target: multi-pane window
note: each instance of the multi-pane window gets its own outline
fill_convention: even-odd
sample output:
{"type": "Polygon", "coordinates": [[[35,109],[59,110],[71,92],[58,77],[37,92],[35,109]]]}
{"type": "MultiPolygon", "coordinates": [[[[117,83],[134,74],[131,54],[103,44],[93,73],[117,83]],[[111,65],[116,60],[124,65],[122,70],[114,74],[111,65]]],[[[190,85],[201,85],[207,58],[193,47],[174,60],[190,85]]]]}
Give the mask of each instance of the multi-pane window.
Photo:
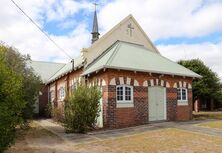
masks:
{"type": "Polygon", "coordinates": [[[187,89],[185,88],[178,88],[177,91],[177,100],[180,101],[187,101],[187,89]]]}
{"type": "Polygon", "coordinates": [[[129,87],[125,87],[125,100],[127,101],[131,101],[131,88],[129,87]]]}
{"type": "Polygon", "coordinates": [[[117,98],[117,102],[132,102],[133,91],[133,87],[132,86],[124,85],[119,85],[121,86],[117,86],[116,91],[117,98]]]}
{"type": "Polygon", "coordinates": [[[123,88],[124,87],[121,86],[117,87],[117,101],[122,101],[123,99],[123,95],[124,97],[123,92],[123,88]]]}
{"type": "Polygon", "coordinates": [[[59,95],[60,99],[64,99],[65,95],[65,91],[64,87],[60,87],[59,91],[59,95]]]}

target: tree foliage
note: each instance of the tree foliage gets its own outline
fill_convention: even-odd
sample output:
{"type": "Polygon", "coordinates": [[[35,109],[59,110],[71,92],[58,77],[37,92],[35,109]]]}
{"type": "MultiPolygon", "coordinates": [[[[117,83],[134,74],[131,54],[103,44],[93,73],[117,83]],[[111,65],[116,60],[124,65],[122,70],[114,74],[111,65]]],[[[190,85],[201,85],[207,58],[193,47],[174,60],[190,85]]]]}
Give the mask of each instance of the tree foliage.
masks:
{"type": "MultiPolygon", "coordinates": [[[[15,128],[17,124],[21,123],[22,119],[22,115],[21,112],[25,107],[25,101],[22,100],[22,95],[21,91],[22,87],[22,77],[14,72],[7,66],[2,58],[2,56],[0,56],[0,152],[4,152],[3,151],[12,141],[13,143],[15,132],[15,128]]],[[[3,52],[2,48],[0,48],[0,52],[2,53],[3,52]]]]}
{"type": "Polygon", "coordinates": [[[22,83],[22,90],[21,88],[22,96],[23,99],[26,103],[26,107],[22,110],[23,118],[24,119],[26,120],[32,118],[34,107],[34,103],[36,100],[40,87],[41,82],[39,77],[34,73],[32,68],[27,65],[27,63],[31,60],[29,55],[21,55],[17,50],[12,48],[13,47],[6,47],[2,46],[2,49],[3,47],[5,51],[3,52],[1,52],[1,56],[5,62],[8,67],[23,78],[22,83]]]}
{"type": "Polygon", "coordinates": [[[99,101],[101,97],[101,93],[98,87],[94,86],[95,87],[88,87],[80,84],[70,97],[66,98],[65,105],[65,117],[64,124],[66,128],[67,131],[83,133],[87,132],[89,129],[94,127],[99,113],[99,101]]]}
{"type": "Polygon", "coordinates": [[[7,148],[13,141],[15,136],[15,128],[18,124],[23,123],[26,119],[30,118],[33,111],[33,103],[36,97],[36,93],[38,92],[39,86],[39,78],[35,76],[32,70],[26,66],[26,63],[29,58],[28,56],[23,56],[13,49],[2,45],[0,45],[0,152],[7,148]]]}
{"type": "Polygon", "coordinates": [[[213,99],[217,101],[221,101],[222,97],[221,87],[220,80],[216,73],[214,72],[201,61],[202,60],[196,59],[192,59],[194,60],[182,60],[178,62],[178,63],[191,70],[202,76],[202,78],[200,79],[194,79],[193,84],[193,97],[204,98],[208,98],[213,99]]]}

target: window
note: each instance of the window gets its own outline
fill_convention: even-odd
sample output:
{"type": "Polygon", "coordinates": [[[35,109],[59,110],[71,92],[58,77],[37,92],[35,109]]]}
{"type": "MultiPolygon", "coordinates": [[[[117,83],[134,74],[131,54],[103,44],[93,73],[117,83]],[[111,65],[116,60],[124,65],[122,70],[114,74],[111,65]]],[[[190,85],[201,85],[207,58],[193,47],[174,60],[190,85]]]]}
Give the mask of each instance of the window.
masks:
{"type": "Polygon", "coordinates": [[[50,90],[49,97],[50,101],[52,102],[54,99],[54,95],[55,97],[53,89],[51,92],[50,90]]]}
{"type": "Polygon", "coordinates": [[[59,95],[60,99],[64,99],[65,95],[65,91],[64,87],[60,87],[59,91],[59,95]]]}
{"type": "Polygon", "coordinates": [[[117,101],[123,101],[123,87],[117,87],[117,101]]]}
{"type": "Polygon", "coordinates": [[[180,101],[187,101],[187,89],[185,88],[178,88],[177,91],[177,100],[180,101]]]}
{"type": "Polygon", "coordinates": [[[119,85],[121,86],[117,86],[116,91],[117,98],[117,102],[132,102],[133,100],[133,88],[132,86],[124,85],[119,85]]]}

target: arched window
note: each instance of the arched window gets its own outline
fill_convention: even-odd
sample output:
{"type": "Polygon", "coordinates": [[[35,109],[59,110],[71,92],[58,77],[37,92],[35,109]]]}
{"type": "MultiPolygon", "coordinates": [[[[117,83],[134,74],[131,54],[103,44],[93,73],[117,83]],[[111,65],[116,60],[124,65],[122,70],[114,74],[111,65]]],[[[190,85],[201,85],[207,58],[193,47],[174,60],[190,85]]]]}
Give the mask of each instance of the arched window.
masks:
{"type": "Polygon", "coordinates": [[[51,90],[49,94],[49,99],[51,103],[54,99],[55,97],[55,95],[54,90],[51,90]]]}
{"type": "Polygon", "coordinates": [[[64,87],[60,87],[59,90],[59,98],[63,100],[65,97],[65,91],[64,87]]]}

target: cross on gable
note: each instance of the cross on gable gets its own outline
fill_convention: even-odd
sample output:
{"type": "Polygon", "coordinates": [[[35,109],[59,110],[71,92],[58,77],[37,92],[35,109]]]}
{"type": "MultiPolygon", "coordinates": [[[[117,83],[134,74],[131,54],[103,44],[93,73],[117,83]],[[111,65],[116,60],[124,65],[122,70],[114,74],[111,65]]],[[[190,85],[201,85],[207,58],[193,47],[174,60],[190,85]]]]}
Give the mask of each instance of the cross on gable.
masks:
{"type": "Polygon", "coordinates": [[[130,23],[129,23],[127,27],[128,28],[127,32],[129,29],[130,33],[130,36],[132,36],[132,30],[135,28],[131,26],[133,25],[130,23]]]}

